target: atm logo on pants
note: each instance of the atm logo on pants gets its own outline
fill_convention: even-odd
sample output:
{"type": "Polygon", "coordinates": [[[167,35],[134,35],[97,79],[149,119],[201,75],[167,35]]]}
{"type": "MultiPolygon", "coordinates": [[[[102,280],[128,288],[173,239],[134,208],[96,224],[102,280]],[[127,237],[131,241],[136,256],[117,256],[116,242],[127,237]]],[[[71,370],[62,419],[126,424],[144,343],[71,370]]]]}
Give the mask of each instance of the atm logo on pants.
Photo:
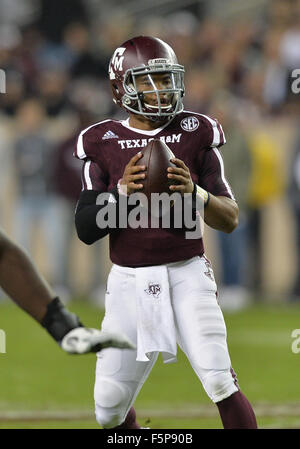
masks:
{"type": "Polygon", "coordinates": [[[149,295],[152,295],[153,297],[158,298],[161,292],[161,286],[159,284],[149,283],[148,287],[149,288],[144,291],[149,295]]]}

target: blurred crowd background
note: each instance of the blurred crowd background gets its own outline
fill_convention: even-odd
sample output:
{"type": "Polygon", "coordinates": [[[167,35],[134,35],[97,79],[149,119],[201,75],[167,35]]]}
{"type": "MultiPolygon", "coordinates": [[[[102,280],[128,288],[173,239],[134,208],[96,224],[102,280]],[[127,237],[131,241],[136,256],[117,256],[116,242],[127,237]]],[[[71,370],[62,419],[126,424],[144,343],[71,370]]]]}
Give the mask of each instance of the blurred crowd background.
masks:
{"type": "Polygon", "coordinates": [[[106,240],[86,248],[75,236],[74,210],[81,187],[80,174],[82,163],[72,156],[79,130],[103,119],[124,117],[123,112],[113,104],[107,76],[108,62],[115,48],[131,37],[142,34],[160,37],[173,47],[180,63],[185,65],[185,109],[211,115],[222,123],[228,142],[222,150],[227,177],[236,195],[240,208],[240,225],[232,235],[226,235],[207,228],[205,236],[207,252],[213,263],[220,289],[223,307],[234,311],[254,301],[300,301],[300,95],[292,92],[292,71],[300,67],[300,0],[158,0],[109,0],[0,0],[0,67],[6,74],[6,93],[0,93],[0,225],[31,253],[38,266],[64,300],[84,295],[101,306],[104,296],[106,278],[110,266],[106,240]]]}

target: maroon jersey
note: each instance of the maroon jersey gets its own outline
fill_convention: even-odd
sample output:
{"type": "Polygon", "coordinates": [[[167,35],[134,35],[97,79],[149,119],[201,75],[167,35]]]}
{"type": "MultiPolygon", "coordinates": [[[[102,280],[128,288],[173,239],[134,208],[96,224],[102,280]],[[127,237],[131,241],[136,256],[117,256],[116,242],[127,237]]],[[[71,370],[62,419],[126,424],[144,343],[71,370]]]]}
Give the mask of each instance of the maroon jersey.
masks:
{"type": "MultiPolygon", "coordinates": [[[[81,132],[79,136],[75,156],[85,161],[83,169],[83,189],[102,191],[110,191],[122,177],[126,165],[133,156],[155,138],[159,138],[168,145],[176,157],[184,161],[189,168],[193,181],[213,195],[234,198],[233,194],[224,174],[224,166],[218,148],[226,142],[221,125],[210,117],[192,112],[184,111],[173,118],[170,122],[158,129],[147,131],[133,128],[129,126],[129,119],[124,121],[106,120],[91,126],[81,132]]],[[[191,258],[197,255],[201,256],[204,252],[202,238],[196,239],[186,239],[184,230],[159,228],[143,228],[133,229],[128,227],[110,233],[110,255],[112,262],[119,265],[133,267],[165,264],[191,258]]]]}

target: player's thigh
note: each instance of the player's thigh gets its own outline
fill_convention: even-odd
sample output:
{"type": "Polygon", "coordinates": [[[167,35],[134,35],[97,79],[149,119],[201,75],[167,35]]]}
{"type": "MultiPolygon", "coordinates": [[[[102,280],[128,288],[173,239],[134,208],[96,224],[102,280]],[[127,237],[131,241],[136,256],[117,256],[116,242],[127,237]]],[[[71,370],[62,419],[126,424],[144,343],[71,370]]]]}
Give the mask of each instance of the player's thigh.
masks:
{"type": "MultiPolygon", "coordinates": [[[[125,333],[136,345],[137,341],[137,320],[135,290],[135,277],[122,273],[117,272],[116,270],[112,269],[109,275],[105,300],[105,316],[101,326],[102,331],[117,332],[125,333]]],[[[113,348],[109,348],[97,353],[96,384],[105,377],[109,377],[118,381],[141,382],[147,376],[157,357],[155,353],[150,362],[136,362],[137,350],[124,350],[113,348]]]]}
{"type": "Polygon", "coordinates": [[[120,273],[112,268],[108,276],[106,293],[105,298],[105,314],[101,328],[103,331],[118,332],[124,332],[135,344],[137,339],[137,318],[136,309],[135,286],[135,280],[134,276],[127,275],[126,273],[120,273]]]}
{"type": "MultiPolygon", "coordinates": [[[[137,351],[133,350],[111,348],[107,348],[97,354],[97,360],[94,393],[95,407],[97,420],[103,427],[113,427],[123,422],[129,409],[133,403],[154,365],[157,358],[158,353],[151,353],[149,362],[142,362],[136,361],[137,351]]],[[[121,329],[135,341],[130,331],[126,332],[128,327],[125,324],[121,329]]],[[[103,329],[109,329],[109,327],[103,329]]]]}
{"type": "MultiPolygon", "coordinates": [[[[152,354],[149,362],[136,362],[137,350],[123,350],[115,348],[107,348],[97,354],[97,359],[94,394],[96,418],[100,425],[109,428],[114,427],[124,421],[127,413],[131,405],[134,401],[143,384],[150,372],[157,358],[157,354],[152,354]]],[[[135,344],[137,341],[137,323],[135,289],[135,277],[117,271],[112,269],[109,276],[107,284],[107,291],[105,301],[105,315],[102,325],[102,331],[119,332],[124,332],[135,344]]]]}
{"type": "Polygon", "coordinates": [[[171,289],[173,306],[179,343],[182,348],[194,366],[205,369],[230,369],[230,362],[226,340],[227,336],[225,321],[221,310],[217,301],[217,289],[212,270],[205,258],[194,258],[192,263],[185,266],[183,270],[173,273],[173,280],[171,275],[171,289]]]}

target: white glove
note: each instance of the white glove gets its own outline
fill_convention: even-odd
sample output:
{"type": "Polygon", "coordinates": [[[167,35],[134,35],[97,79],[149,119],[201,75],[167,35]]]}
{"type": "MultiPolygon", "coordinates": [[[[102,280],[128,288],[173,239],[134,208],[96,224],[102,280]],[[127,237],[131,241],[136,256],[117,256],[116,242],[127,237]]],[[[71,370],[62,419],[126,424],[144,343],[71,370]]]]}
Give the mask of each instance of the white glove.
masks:
{"type": "Polygon", "coordinates": [[[65,335],[60,344],[63,350],[71,354],[83,354],[91,352],[97,352],[105,348],[111,347],[125,349],[135,349],[136,347],[129,339],[126,335],[119,333],[115,333],[103,332],[93,328],[78,327],[78,328],[73,329],[65,335]]]}

